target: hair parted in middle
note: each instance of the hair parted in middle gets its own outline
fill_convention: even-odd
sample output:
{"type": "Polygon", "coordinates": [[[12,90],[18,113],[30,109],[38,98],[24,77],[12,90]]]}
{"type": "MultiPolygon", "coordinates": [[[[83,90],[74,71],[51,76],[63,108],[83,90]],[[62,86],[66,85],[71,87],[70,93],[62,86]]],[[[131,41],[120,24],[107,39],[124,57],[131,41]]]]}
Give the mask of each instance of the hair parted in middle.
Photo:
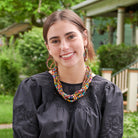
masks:
{"type": "MultiPolygon", "coordinates": [[[[86,29],[88,35],[88,32],[82,20],[76,13],[71,10],[66,9],[61,11],[57,11],[53,12],[50,16],[48,16],[44,24],[43,29],[43,37],[45,41],[46,44],[48,44],[47,35],[49,30],[52,25],[58,21],[67,21],[75,25],[82,34],[83,34],[83,33],[86,29]]],[[[88,50],[88,58],[89,60],[93,60],[93,59],[95,55],[94,48],[93,50],[93,45],[90,39],[89,40],[89,36],[87,36],[88,42],[87,46],[85,46],[88,50]]]]}

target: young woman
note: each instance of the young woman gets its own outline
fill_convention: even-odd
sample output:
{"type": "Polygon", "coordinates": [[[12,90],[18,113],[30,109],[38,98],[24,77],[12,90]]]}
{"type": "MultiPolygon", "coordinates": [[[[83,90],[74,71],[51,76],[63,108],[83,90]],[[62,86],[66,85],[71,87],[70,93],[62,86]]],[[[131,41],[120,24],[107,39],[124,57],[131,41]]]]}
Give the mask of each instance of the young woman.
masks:
{"type": "Polygon", "coordinates": [[[53,60],[52,66],[55,63],[55,66],[46,72],[38,74],[24,80],[20,85],[18,89],[14,98],[13,113],[13,122],[14,138],[121,138],[123,133],[123,100],[121,91],[113,83],[108,81],[97,75],[94,75],[86,64],[87,59],[92,60],[94,56],[94,52],[91,41],[88,38],[88,32],[84,26],[82,21],[79,16],[72,11],[68,10],[61,11],[57,11],[48,17],[44,25],[43,34],[46,46],[49,52],[50,57],[47,62],[48,67],[49,65],[49,61],[53,60]]]}

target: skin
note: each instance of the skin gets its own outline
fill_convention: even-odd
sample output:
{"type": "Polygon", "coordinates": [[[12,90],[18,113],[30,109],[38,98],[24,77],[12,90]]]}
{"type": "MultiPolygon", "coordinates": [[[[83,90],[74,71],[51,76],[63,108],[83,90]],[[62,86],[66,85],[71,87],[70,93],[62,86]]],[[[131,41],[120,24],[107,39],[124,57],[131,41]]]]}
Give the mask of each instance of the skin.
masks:
{"type": "Polygon", "coordinates": [[[86,46],[88,42],[87,39],[87,34],[85,30],[83,33],[80,32],[76,26],[68,21],[57,21],[56,23],[51,26],[47,34],[48,44],[46,45],[50,54],[54,59],[57,63],[58,67],[58,73],[60,77],[60,80],[69,83],[79,83],[83,82],[84,77],[85,73],[85,64],[83,55],[84,53],[84,46],[86,46]]]}

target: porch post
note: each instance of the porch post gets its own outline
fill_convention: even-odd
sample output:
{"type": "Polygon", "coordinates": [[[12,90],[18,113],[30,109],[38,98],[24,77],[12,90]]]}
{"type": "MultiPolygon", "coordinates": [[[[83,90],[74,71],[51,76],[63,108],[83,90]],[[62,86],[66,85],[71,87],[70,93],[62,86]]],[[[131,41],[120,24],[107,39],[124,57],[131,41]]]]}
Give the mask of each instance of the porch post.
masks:
{"type": "Polygon", "coordinates": [[[132,45],[135,45],[136,43],[136,24],[132,24],[132,45]]]}
{"type": "Polygon", "coordinates": [[[118,9],[117,22],[117,42],[116,40],[117,45],[118,45],[124,42],[124,20],[125,8],[121,7],[119,8],[118,9]]]}
{"type": "Polygon", "coordinates": [[[110,81],[111,81],[112,70],[114,69],[108,68],[102,68],[102,77],[110,81]]]}
{"type": "Polygon", "coordinates": [[[138,68],[134,69],[130,68],[128,71],[128,87],[127,102],[127,111],[131,111],[132,112],[137,111],[137,90],[138,76],[138,68]]]}
{"type": "Polygon", "coordinates": [[[138,26],[136,26],[136,45],[138,45],[138,26]]]}
{"type": "Polygon", "coordinates": [[[86,29],[87,29],[89,34],[88,34],[90,38],[91,36],[91,20],[92,22],[91,17],[86,17],[86,22],[85,26],[86,24],[86,29]]]}

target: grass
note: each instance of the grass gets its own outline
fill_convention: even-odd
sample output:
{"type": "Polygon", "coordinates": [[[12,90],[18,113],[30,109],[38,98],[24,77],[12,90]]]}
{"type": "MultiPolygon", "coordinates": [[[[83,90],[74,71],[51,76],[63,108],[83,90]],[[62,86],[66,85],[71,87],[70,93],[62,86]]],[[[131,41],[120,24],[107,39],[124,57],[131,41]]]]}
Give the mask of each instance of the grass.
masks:
{"type": "MultiPolygon", "coordinates": [[[[138,138],[138,112],[133,112],[135,113],[124,113],[124,133],[123,138],[138,138]]],[[[12,110],[13,100],[13,96],[7,96],[9,95],[3,96],[5,95],[0,95],[0,124],[5,123],[12,123],[12,110]]],[[[12,138],[12,132],[13,134],[12,129],[3,129],[1,130],[0,131],[0,138],[12,138]]]]}
{"type": "Polygon", "coordinates": [[[123,138],[138,138],[138,112],[133,112],[135,113],[125,113],[124,116],[124,134],[123,138]]]}
{"type": "Polygon", "coordinates": [[[13,133],[12,129],[0,129],[0,138],[13,138],[13,133]]]}
{"type": "Polygon", "coordinates": [[[2,124],[7,123],[7,124],[12,122],[12,107],[13,103],[12,105],[13,101],[13,96],[5,95],[0,95],[0,124],[2,124]]]}

